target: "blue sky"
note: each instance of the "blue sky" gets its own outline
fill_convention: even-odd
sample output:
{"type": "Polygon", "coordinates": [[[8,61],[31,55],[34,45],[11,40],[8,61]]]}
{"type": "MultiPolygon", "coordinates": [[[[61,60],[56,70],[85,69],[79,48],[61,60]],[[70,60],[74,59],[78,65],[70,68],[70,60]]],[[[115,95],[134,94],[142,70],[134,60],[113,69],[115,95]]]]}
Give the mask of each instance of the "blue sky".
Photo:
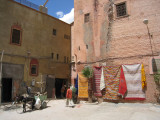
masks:
{"type": "MultiPolygon", "coordinates": [[[[48,4],[47,2],[46,6],[48,9],[48,14],[61,20],[65,22],[69,23],[73,22],[74,16],[74,0],[48,0],[48,4]]],[[[44,4],[46,0],[27,0],[33,3],[38,5],[42,5],[44,4]]]]}

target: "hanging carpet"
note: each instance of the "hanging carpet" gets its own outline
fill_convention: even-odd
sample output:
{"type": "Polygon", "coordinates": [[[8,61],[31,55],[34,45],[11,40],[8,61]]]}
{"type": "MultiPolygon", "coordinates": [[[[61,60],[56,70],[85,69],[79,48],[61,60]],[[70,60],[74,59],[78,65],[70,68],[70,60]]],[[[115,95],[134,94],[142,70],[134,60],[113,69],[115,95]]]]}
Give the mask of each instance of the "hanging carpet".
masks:
{"type": "Polygon", "coordinates": [[[127,91],[127,87],[125,78],[122,66],[121,69],[121,71],[119,83],[119,95],[123,96],[121,97],[124,98],[124,96],[127,91]]]}
{"type": "Polygon", "coordinates": [[[88,79],[85,77],[84,76],[82,73],[79,73],[78,76],[78,98],[88,98],[88,79]]]}
{"type": "Polygon", "coordinates": [[[78,95],[78,73],[76,79],[75,83],[75,87],[77,90],[76,91],[76,95],[78,95]]]}
{"type": "Polygon", "coordinates": [[[105,66],[104,69],[105,85],[106,83],[105,87],[106,86],[105,88],[106,92],[105,91],[104,99],[113,100],[117,100],[119,99],[118,95],[119,89],[119,83],[121,70],[119,69],[122,67],[118,66],[105,66]]]}
{"type": "Polygon", "coordinates": [[[102,67],[94,67],[93,70],[94,77],[93,82],[93,87],[94,85],[93,89],[94,95],[97,97],[101,97],[102,95],[100,88],[100,84],[101,78],[102,67]]]}
{"type": "Polygon", "coordinates": [[[145,94],[143,90],[142,89],[142,72],[141,74],[142,65],[140,64],[135,64],[133,65],[122,65],[123,69],[126,82],[127,86],[127,93],[125,97],[125,99],[130,100],[145,100],[145,94]]]}

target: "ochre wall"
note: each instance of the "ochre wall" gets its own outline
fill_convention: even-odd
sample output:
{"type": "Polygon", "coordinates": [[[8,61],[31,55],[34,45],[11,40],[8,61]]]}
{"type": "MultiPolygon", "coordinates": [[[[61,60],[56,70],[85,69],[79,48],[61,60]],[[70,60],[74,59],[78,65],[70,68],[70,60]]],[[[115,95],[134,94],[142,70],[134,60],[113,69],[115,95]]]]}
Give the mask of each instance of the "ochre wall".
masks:
{"type": "Polygon", "coordinates": [[[70,64],[71,48],[70,39],[65,39],[64,36],[65,34],[71,36],[71,27],[70,25],[59,20],[48,15],[32,9],[20,4],[15,2],[11,0],[0,0],[0,51],[1,53],[4,49],[4,53],[3,62],[7,63],[16,64],[23,64],[24,66],[24,81],[25,81],[30,85],[32,79],[34,78],[37,82],[41,80],[41,75],[53,75],[56,77],[54,78],[68,79],[69,81],[70,75],[70,67],[69,62],[70,64]],[[14,24],[15,25],[21,26],[22,30],[22,41],[21,46],[14,45],[10,44],[11,28],[14,24]],[[39,72],[38,76],[34,77],[35,76],[30,76],[28,69],[30,68],[30,62],[31,58],[35,58],[38,60],[39,64],[39,68],[38,70],[39,72]],[[69,60],[68,63],[64,63],[64,56],[68,57],[69,60]],[[57,29],[57,34],[55,37],[53,34],[53,29],[57,29]],[[51,53],[54,53],[54,57],[52,60],[51,57],[51,53]],[[59,59],[58,61],[56,57],[57,55],[55,54],[59,54],[59,59]],[[30,55],[27,54],[28,50],[30,53],[30,55]]]}

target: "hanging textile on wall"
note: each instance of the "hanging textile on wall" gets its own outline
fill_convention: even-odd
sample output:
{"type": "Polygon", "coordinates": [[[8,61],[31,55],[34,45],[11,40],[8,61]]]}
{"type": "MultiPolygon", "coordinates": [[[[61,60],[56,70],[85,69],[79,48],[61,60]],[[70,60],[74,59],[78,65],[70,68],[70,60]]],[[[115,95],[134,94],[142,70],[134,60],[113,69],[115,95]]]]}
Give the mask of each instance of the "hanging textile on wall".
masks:
{"type": "Polygon", "coordinates": [[[75,87],[77,90],[76,91],[76,95],[78,95],[78,73],[76,79],[75,83],[75,87]]]}
{"type": "Polygon", "coordinates": [[[145,94],[142,90],[142,80],[141,82],[142,76],[141,71],[142,65],[140,64],[136,64],[132,65],[122,65],[123,69],[126,82],[127,86],[127,96],[126,94],[125,99],[132,100],[145,100],[145,94]]]}
{"type": "Polygon", "coordinates": [[[82,73],[79,73],[78,76],[78,98],[88,98],[88,79],[85,77],[84,76],[82,73]]]}
{"type": "Polygon", "coordinates": [[[93,91],[95,96],[100,97],[102,96],[100,88],[100,84],[101,78],[102,67],[94,67],[93,70],[94,76],[93,83],[94,87],[93,91]]]}
{"type": "Polygon", "coordinates": [[[142,84],[142,90],[146,89],[144,88],[147,87],[146,80],[146,79],[144,67],[143,63],[142,65],[141,73],[142,77],[142,80],[141,78],[142,84]]]}
{"type": "Polygon", "coordinates": [[[119,85],[119,94],[122,95],[123,99],[124,97],[124,96],[127,91],[127,87],[125,78],[122,66],[121,69],[121,71],[119,85]]]}
{"type": "Polygon", "coordinates": [[[100,90],[103,90],[105,87],[105,82],[104,77],[103,66],[102,69],[101,75],[100,86],[100,90]]]}
{"type": "Polygon", "coordinates": [[[118,100],[119,98],[118,96],[119,88],[120,72],[121,72],[120,69],[122,67],[118,66],[105,66],[104,69],[104,73],[106,88],[106,92],[104,98],[105,99],[114,100],[118,100]]]}

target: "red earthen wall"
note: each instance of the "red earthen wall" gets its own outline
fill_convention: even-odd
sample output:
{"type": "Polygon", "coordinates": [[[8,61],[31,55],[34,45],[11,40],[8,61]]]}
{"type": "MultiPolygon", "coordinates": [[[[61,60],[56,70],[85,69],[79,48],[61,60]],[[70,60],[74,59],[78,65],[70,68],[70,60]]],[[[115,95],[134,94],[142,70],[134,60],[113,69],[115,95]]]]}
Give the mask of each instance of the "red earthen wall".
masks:
{"type": "MultiPolygon", "coordinates": [[[[160,4],[160,0],[113,0],[114,5],[113,6],[113,20],[111,25],[109,25],[108,17],[110,1],[108,0],[74,0],[75,9],[74,7],[75,12],[74,27],[74,32],[73,30],[74,37],[74,41],[72,44],[72,55],[75,54],[77,55],[77,60],[82,63],[86,63],[95,62],[95,64],[91,64],[91,66],[99,64],[97,61],[104,59],[104,62],[106,62],[106,65],[115,65],[128,64],[143,63],[145,68],[146,76],[147,80],[146,101],[144,102],[156,102],[156,98],[153,96],[156,92],[156,86],[154,82],[153,75],[150,75],[149,70],[149,63],[150,57],[154,54],[155,56],[159,55],[160,51],[160,10],[159,8],[160,4]],[[116,13],[116,4],[120,3],[126,1],[127,9],[128,16],[120,18],[117,18],[116,13]],[[90,20],[88,23],[84,23],[84,16],[86,13],[90,13],[90,20]],[[148,19],[149,23],[148,24],[148,28],[143,22],[144,19],[148,19]],[[150,40],[149,38],[148,30],[149,30],[151,36],[150,40]],[[86,50],[86,44],[90,47],[86,50]],[[79,45],[81,49],[78,50],[79,45]],[[112,29],[107,29],[110,27],[112,29]]],[[[80,72],[84,67],[77,65],[76,68],[76,72],[80,72]]]]}

